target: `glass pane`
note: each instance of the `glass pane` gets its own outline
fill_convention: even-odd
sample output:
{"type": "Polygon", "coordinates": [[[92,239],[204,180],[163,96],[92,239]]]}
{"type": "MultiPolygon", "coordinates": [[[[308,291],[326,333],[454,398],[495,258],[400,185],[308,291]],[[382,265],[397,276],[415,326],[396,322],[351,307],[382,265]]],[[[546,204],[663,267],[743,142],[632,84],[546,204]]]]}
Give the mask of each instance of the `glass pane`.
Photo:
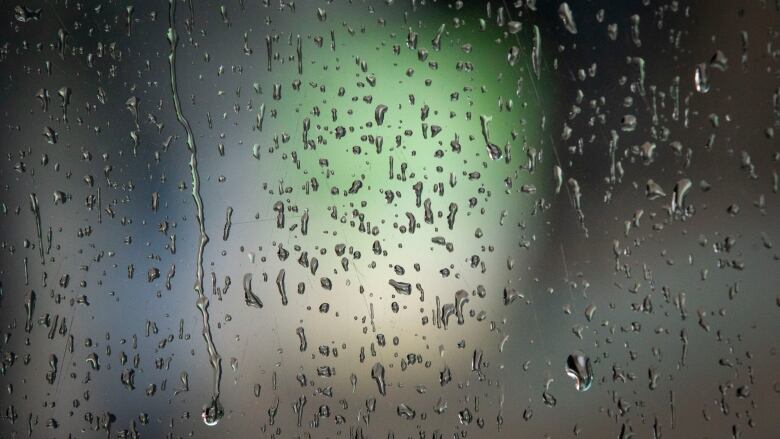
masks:
{"type": "Polygon", "coordinates": [[[5,158],[0,166],[0,381],[3,386],[0,437],[290,437],[294,438],[613,437],[773,437],[779,431],[780,367],[775,336],[780,329],[777,205],[780,113],[780,2],[642,1],[383,1],[171,0],[164,2],[33,1],[5,4],[0,42],[0,100],[5,158]]]}

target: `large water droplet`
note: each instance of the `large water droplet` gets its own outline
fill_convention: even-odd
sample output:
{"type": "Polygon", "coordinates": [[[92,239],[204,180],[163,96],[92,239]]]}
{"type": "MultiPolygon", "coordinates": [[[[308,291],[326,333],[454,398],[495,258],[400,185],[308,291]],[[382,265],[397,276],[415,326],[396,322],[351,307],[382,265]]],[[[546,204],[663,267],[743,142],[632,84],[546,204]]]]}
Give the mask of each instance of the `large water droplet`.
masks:
{"type": "Polygon", "coordinates": [[[224,415],[224,410],[218,398],[215,397],[211,399],[211,403],[203,409],[202,414],[202,418],[204,422],[207,426],[216,426],[224,415]]]}
{"type": "Polygon", "coordinates": [[[575,386],[577,390],[582,392],[586,391],[592,386],[593,376],[590,359],[582,351],[576,351],[568,356],[565,369],[568,376],[575,380],[575,386]]]}

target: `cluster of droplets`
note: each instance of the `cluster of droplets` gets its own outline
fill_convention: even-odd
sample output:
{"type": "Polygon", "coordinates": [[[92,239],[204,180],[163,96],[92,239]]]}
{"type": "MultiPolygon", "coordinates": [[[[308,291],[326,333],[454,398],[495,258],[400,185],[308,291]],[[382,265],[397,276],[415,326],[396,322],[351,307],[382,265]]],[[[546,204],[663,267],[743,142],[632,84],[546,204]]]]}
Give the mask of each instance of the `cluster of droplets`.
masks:
{"type": "Polygon", "coordinates": [[[615,423],[621,439],[649,427],[653,437],[690,435],[694,425],[726,426],[731,436],[777,430],[759,407],[772,407],[770,393],[750,391],[775,379],[756,364],[772,362],[775,321],[767,310],[780,305],[780,297],[765,297],[777,277],[773,202],[780,187],[775,129],[780,126],[777,16],[780,6],[765,2],[735,11],[768,31],[760,35],[739,21],[714,30],[707,5],[673,0],[605,8],[578,2],[377,2],[313,5],[266,1],[219,5],[172,0],[166,5],[16,5],[0,56],[11,85],[0,93],[11,149],[0,172],[4,190],[0,203],[0,313],[8,322],[0,344],[0,377],[7,384],[9,404],[0,434],[38,436],[41,422],[52,431],[102,430],[109,436],[138,437],[140,426],[170,418],[169,436],[229,430],[257,431],[274,436],[385,436],[454,437],[559,433],[549,410],[570,399],[604,416],[572,420],[574,434],[606,436],[615,423]],[[714,407],[676,388],[691,380],[717,393],[714,407]],[[127,412],[165,394],[170,411],[156,416],[127,412]],[[505,416],[505,395],[516,404],[520,388],[533,390],[520,417],[505,416]],[[718,355],[712,376],[690,372],[688,355],[703,363],[718,355]],[[701,403],[704,422],[686,415],[701,403]],[[190,425],[190,410],[200,410],[201,425],[190,425]],[[110,377],[118,392],[104,389],[102,377],[110,377]]]}

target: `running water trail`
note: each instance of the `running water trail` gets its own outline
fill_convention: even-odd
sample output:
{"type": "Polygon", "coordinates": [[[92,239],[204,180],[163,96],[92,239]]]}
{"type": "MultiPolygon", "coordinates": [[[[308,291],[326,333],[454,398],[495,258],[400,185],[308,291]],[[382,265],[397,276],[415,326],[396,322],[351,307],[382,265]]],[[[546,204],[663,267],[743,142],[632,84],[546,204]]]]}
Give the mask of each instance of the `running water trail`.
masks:
{"type": "Polygon", "coordinates": [[[202,417],[206,425],[212,426],[217,424],[224,413],[223,409],[219,401],[222,369],[220,356],[216,349],[213,340],[208,309],[209,301],[203,290],[203,256],[205,247],[209,240],[205,230],[203,202],[200,192],[200,179],[198,171],[197,150],[190,124],[182,112],[177,90],[176,69],[176,51],[178,43],[178,37],[175,27],[175,0],[169,0],[169,25],[167,36],[170,46],[169,58],[171,91],[177,119],[186,132],[186,141],[190,156],[190,163],[192,190],[192,197],[196,207],[196,218],[198,223],[200,235],[196,258],[196,277],[194,288],[197,295],[196,305],[200,312],[202,319],[202,333],[205,340],[213,375],[213,386],[212,393],[209,403],[203,408],[202,417]]]}

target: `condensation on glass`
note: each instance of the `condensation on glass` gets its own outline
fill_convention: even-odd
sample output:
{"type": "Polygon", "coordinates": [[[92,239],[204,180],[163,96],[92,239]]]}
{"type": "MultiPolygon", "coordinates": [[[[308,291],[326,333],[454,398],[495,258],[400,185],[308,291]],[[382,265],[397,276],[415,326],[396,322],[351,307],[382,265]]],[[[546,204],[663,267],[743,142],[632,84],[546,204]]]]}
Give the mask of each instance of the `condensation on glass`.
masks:
{"type": "Polygon", "coordinates": [[[615,2],[391,0],[373,1],[182,0],[104,3],[43,0],[4,4],[0,34],[0,114],[4,155],[0,167],[0,437],[288,437],[292,438],[775,437],[780,429],[780,362],[776,335],[780,329],[778,190],[780,183],[780,2],[651,1],[615,2]]]}

